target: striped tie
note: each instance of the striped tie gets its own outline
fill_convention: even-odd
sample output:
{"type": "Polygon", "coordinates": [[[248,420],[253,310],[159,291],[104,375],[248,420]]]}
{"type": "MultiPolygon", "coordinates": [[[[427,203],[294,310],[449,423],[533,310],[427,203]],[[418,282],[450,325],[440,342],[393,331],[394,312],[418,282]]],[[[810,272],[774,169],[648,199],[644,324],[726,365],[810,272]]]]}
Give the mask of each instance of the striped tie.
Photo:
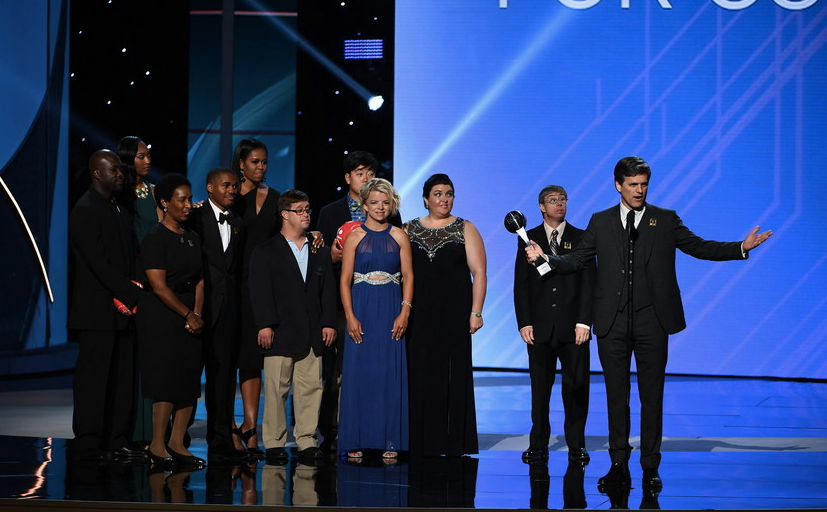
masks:
{"type": "Polygon", "coordinates": [[[556,229],[552,231],[550,240],[550,244],[551,254],[553,255],[557,255],[559,250],[559,246],[557,238],[558,234],[558,231],[556,229]]]}

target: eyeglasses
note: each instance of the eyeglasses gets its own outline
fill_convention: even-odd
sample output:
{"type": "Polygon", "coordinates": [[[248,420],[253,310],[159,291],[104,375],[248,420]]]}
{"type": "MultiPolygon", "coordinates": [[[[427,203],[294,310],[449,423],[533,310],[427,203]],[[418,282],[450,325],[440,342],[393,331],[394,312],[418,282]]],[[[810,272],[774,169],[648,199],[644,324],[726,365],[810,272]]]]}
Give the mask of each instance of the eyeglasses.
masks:
{"type": "Polygon", "coordinates": [[[567,198],[563,197],[561,198],[549,198],[545,200],[545,203],[553,205],[559,203],[565,204],[568,200],[567,198]]]}
{"type": "Polygon", "coordinates": [[[284,211],[287,211],[295,213],[300,216],[306,213],[307,215],[311,215],[312,213],[312,209],[308,208],[303,208],[305,209],[284,209],[284,211]]]}

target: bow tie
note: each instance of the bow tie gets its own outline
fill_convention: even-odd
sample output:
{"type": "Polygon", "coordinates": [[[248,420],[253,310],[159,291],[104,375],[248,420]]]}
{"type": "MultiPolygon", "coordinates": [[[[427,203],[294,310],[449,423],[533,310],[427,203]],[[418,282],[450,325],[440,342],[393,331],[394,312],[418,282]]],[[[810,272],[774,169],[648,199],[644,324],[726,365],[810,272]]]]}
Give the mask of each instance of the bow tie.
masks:
{"type": "Polygon", "coordinates": [[[227,213],[222,213],[220,214],[218,219],[218,223],[221,224],[228,221],[231,215],[229,212],[225,212],[227,213]]]}

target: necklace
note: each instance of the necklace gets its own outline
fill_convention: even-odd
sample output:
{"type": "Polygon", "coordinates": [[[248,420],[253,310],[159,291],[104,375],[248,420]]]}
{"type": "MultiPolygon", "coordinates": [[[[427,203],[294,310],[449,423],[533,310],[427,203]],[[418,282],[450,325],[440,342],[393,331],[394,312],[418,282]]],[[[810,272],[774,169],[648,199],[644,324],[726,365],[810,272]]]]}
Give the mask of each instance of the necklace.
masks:
{"type": "Polygon", "coordinates": [[[149,193],[149,187],[146,182],[143,182],[140,188],[135,189],[135,194],[137,198],[141,199],[145,199],[148,197],[149,193]]]}

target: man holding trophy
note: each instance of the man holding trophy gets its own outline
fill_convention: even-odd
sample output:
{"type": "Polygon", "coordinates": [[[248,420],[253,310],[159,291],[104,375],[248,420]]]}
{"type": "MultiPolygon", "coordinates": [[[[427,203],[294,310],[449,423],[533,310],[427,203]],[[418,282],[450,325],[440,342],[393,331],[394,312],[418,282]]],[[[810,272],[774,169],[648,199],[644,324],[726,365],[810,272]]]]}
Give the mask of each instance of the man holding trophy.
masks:
{"type": "Polygon", "coordinates": [[[536,241],[546,254],[567,254],[578,242],[583,231],[565,221],[568,197],[564,187],[550,184],[539,193],[538,201],[543,223],[525,233],[525,218],[518,212],[511,212],[506,218],[506,228],[525,237],[518,244],[515,264],[514,293],[515,313],[521,337],[527,346],[532,399],[532,425],[528,448],[522,455],[522,461],[529,464],[547,461],[550,434],[549,403],[558,360],[560,361],[562,382],[561,391],[565,413],[564,430],[570,461],[586,465],[590,460],[585,445],[585,430],[589,400],[589,345],[592,316],[591,299],[595,268],[592,264],[582,271],[560,276],[541,259],[536,267],[526,261],[524,248],[529,239],[536,241]]]}

